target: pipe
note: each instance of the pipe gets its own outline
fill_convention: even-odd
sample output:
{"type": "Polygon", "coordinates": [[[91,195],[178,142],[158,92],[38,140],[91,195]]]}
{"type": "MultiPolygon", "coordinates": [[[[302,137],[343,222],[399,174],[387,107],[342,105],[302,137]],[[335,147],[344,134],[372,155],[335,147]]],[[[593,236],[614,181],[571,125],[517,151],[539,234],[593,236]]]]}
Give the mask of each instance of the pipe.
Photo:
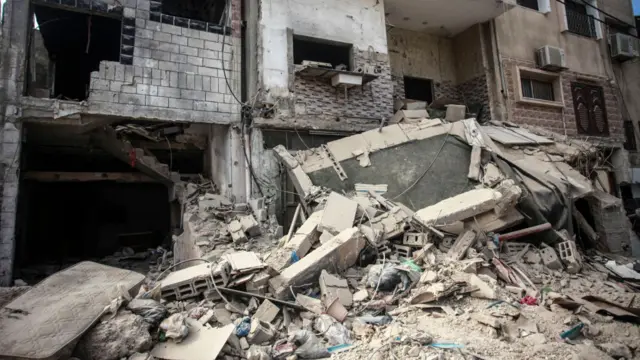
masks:
{"type": "Polygon", "coordinates": [[[298,204],[298,206],[296,208],[292,221],[290,225],[285,243],[285,244],[289,242],[291,238],[299,215],[301,211],[301,204],[298,204]]]}
{"type": "Polygon", "coordinates": [[[538,225],[504,234],[500,234],[496,235],[499,242],[510,240],[513,240],[518,238],[552,229],[552,224],[548,223],[538,225]]]}
{"type": "Polygon", "coordinates": [[[226,292],[227,293],[241,296],[254,297],[263,300],[268,300],[276,304],[278,304],[299,310],[306,311],[307,309],[302,306],[295,303],[285,301],[253,293],[250,293],[233,289],[226,288],[222,287],[218,287],[217,289],[222,292],[226,292]]]}

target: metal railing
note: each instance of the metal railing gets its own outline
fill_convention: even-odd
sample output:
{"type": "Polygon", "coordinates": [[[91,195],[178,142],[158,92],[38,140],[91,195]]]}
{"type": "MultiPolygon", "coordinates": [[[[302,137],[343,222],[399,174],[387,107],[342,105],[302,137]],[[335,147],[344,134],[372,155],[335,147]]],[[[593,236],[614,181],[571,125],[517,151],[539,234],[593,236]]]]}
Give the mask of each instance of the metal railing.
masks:
{"type": "Polygon", "coordinates": [[[595,22],[594,18],[590,15],[574,11],[570,9],[566,9],[567,22],[568,26],[568,30],[573,33],[584,36],[589,37],[596,38],[596,31],[595,22]]]}

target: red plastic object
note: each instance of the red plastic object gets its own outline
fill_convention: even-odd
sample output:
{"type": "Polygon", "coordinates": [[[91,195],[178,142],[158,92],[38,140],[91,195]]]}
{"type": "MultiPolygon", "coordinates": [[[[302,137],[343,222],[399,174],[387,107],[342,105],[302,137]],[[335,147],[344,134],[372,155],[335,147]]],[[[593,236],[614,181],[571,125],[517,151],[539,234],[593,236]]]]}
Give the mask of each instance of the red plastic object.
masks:
{"type": "Polygon", "coordinates": [[[538,305],[538,300],[534,297],[528,295],[520,299],[519,303],[533,306],[534,305],[538,305]]]}

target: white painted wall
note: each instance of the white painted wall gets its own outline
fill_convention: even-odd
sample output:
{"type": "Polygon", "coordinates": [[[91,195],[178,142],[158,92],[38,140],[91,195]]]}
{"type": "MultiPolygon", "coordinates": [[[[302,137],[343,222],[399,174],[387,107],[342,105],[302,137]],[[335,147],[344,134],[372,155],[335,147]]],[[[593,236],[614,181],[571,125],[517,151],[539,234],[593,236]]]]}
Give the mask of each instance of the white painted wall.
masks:
{"type": "Polygon", "coordinates": [[[261,62],[259,66],[263,88],[270,91],[270,95],[283,96],[288,95],[288,55],[287,28],[293,29],[294,34],[353,44],[355,49],[366,50],[372,47],[375,52],[387,54],[387,42],[385,24],[383,0],[263,0],[260,6],[260,52],[261,62]]]}

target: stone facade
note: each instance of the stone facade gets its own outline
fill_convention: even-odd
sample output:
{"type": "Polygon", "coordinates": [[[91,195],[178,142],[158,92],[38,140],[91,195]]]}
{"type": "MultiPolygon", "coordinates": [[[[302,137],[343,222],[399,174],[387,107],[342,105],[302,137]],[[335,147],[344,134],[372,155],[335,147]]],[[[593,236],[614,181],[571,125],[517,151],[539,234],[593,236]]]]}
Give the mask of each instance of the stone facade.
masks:
{"type": "Polygon", "coordinates": [[[457,85],[457,88],[460,94],[462,102],[468,106],[475,105],[477,104],[482,106],[481,114],[479,119],[476,119],[480,122],[483,122],[491,120],[491,112],[489,96],[489,91],[486,74],[483,74],[457,85]]]}
{"type": "Polygon", "coordinates": [[[382,117],[389,119],[393,114],[393,101],[394,83],[391,77],[389,61],[387,54],[376,54],[370,60],[368,52],[354,49],[354,68],[363,67],[366,63],[381,68],[381,73],[377,74],[378,78],[363,86],[348,89],[346,96],[342,88],[333,87],[327,79],[306,78],[298,76],[292,71],[289,76],[295,76],[292,97],[295,101],[295,115],[326,115],[375,119],[378,123],[382,117]]]}
{"type": "Polygon", "coordinates": [[[509,120],[515,123],[527,124],[542,127],[560,134],[576,137],[580,136],[577,129],[571,86],[571,82],[581,82],[597,85],[603,88],[609,131],[609,136],[601,139],[610,142],[624,142],[624,137],[622,110],[622,104],[618,99],[614,90],[607,78],[581,74],[569,70],[561,72],[563,98],[564,108],[549,107],[518,102],[516,96],[518,89],[515,88],[516,81],[515,76],[516,66],[536,67],[535,63],[516,59],[503,58],[502,61],[509,94],[508,100],[509,120]]]}

